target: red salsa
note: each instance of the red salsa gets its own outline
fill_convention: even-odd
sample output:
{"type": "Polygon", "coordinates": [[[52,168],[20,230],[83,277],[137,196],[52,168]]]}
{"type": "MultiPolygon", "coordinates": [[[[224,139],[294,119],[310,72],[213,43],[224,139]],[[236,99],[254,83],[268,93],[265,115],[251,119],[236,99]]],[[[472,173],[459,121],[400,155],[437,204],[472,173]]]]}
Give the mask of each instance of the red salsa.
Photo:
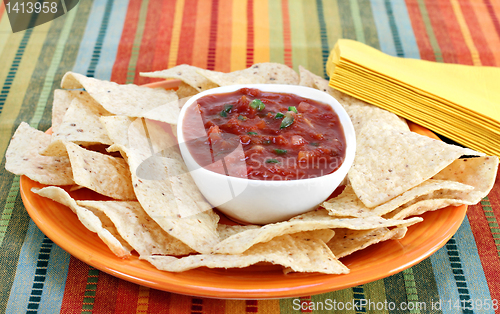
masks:
{"type": "Polygon", "coordinates": [[[338,116],[329,105],[292,94],[266,92],[255,89],[244,88],[234,92],[204,96],[189,108],[183,122],[183,132],[189,151],[198,164],[210,170],[234,176],[260,180],[293,180],[316,177],[331,173],[340,167],[345,157],[346,143],[342,127],[338,116]],[[230,168],[237,163],[244,166],[230,168]]]}

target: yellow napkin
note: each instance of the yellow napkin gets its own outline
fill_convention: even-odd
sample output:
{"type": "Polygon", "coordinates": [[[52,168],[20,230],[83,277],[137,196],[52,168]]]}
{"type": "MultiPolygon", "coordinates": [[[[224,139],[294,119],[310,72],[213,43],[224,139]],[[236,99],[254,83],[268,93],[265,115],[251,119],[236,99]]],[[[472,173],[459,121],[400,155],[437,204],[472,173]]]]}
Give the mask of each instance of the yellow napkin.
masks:
{"type": "Polygon", "coordinates": [[[421,60],[400,58],[387,55],[371,47],[352,40],[340,39],[331,53],[327,65],[327,71],[330,77],[330,86],[352,96],[393,112],[407,119],[426,127],[463,145],[491,155],[500,156],[500,68],[472,66],[438,63],[421,60]]]}

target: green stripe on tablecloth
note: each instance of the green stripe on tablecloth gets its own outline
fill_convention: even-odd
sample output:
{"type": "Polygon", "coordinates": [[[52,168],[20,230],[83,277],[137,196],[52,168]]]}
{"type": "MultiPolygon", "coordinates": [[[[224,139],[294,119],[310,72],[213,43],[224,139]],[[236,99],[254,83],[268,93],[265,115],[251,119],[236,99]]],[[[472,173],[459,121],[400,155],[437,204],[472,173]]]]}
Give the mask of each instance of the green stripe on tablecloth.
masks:
{"type": "Polygon", "coordinates": [[[323,10],[326,23],[328,46],[329,50],[333,49],[338,39],[342,38],[342,33],[341,18],[339,12],[339,8],[337,0],[322,0],[323,4],[323,10]]]}
{"type": "Polygon", "coordinates": [[[422,313],[428,313],[432,307],[432,303],[437,301],[439,297],[436,281],[432,267],[431,259],[428,258],[423,261],[417,264],[411,268],[411,270],[415,279],[415,288],[417,292],[418,296],[418,305],[422,313]],[[426,311],[421,307],[426,306],[426,311]]]}
{"type": "MultiPolygon", "coordinates": [[[[16,199],[19,194],[20,181],[20,177],[16,175],[13,177],[11,186],[8,193],[3,211],[0,218],[0,247],[2,247],[3,242],[14,210],[14,206],[16,201],[16,199]]],[[[2,173],[6,170],[2,169],[2,173]]]]}
{"type": "Polygon", "coordinates": [[[326,64],[330,51],[328,43],[328,34],[325,19],[325,14],[322,0],[316,0],[316,4],[318,20],[320,36],[321,44],[321,55],[322,71],[317,74],[327,79],[326,70],[326,64]]]}
{"type": "Polygon", "coordinates": [[[269,10],[269,41],[270,61],[284,64],[284,50],[283,27],[283,21],[281,0],[268,0],[269,10]]]}
{"type": "Polygon", "coordinates": [[[365,313],[366,311],[366,303],[364,303],[367,298],[364,289],[364,285],[360,285],[352,288],[353,293],[353,297],[354,313],[358,314],[365,313]]]}
{"type": "Polygon", "coordinates": [[[439,44],[438,43],[432,26],[425,2],[425,0],[417,0],[418,4],[421,14],[426,30],[432,49],[433,49],[435,58],[437,62],[443,62],[443,59],[439,44]]]}
{"type": "Polygon", "coordinates": [[[309,34],[306,35],[305,27],[306,27],[304,16],[305,4],[300,1],[288,1],[290,21],[291,36],[292,52],[292,56],[293,68],[298,72],[298,65],[301,65],[309,69],[308,58],[308,41],[306,36],[309,36],[309,34]]]}
{"type": "Polygon", "coordinates": [[[482,208],[493,238],[496,247],[497,253],[497,254],[500,258],[500,230],[499,225],[492,208],[489,200],[486,196],[481,202],[482,208]]]}
{"type": "Polygon", "coordinates": [[[366,43],[365,35],[363,27],[363,23],[361,17],[360,10],[360,6],[358,0],[349,0],[350,8],[354,29],[356,36],[357,40],[363,43],[366,43]]]}
{"type": "Polygon", "coordinates": [[[90,267],[88,272],[87,283],[83,297],[83,301],[81,314],[91,314],[94,306],[96,293],[97,289],[99,273],[101,273],[96,268],[90,267]]]}
{"type": "Polygon", "coordinates": [[[307,69],[316,74],[324,77],[324,65],[323,58],[318,56],[322,56],[322,50],[320,30],[320,26],[318,16],[317,2],[307,1],[309,2],[303,2],[303,9],[302,16],[304,16],[304,33],[307,44],[306,55],[307,53],[307,69]]]}
{"type": "MultiPolygon", "coordinates": [[[[386,292],[387,300],[388,303],[392,303],[398,305],[407,302],[405,287],[404,278],[402,273],[399,273],[383,279],[386,292]]],[[[398,313],[398,311],[390,311],[390,313],[398,313]]]]}
{"type": "Polygon", "coordinates": [[[359,13],[363,22],[363,27],[365,42],[368,45],[377,49],[380,49],[380,46],[377,28],[375,24],[374,16],[371,5],[370,0],[358,0],[359,4],[359,13]]]}
{"type": "Polygon", "coordinates": [[[341,24],[342,32],[342,38],[351,39],[360,41],[356,34],[356,31],[352,15],[351,6],[349,1],[338,1],[338,5],[341,24]]]}
{"type": "Polygon", "coordinates": [[[390,313],[386,309],[381,307],[381,305],[386,303],[387,298],[384,284],[384,280],[379,280],[364,284],[363,287],[366,299],[365,303],[371,302],[372,303],[365,306],[367,313],[374,313],[381,314],[390,313]]]}
{"type": "Polygon", "coordinates": [[[418,291],[417,291],[415,279],[412,268],[409,268],[403,271],[403,277],[404,279],[407,298],[408,309],[410,313],[420,313],[419,300],[418,291]]]}
{"type": "Polygon", "coordinates": [[[132,47],[132,51],[128,67],[127,74],[126,83],[134,83],[136,72],[136,67],[137,61],[139,57],[140,48],[147,15],[149,0],[142,0],[137,26],[134,42],[132,47]]]}

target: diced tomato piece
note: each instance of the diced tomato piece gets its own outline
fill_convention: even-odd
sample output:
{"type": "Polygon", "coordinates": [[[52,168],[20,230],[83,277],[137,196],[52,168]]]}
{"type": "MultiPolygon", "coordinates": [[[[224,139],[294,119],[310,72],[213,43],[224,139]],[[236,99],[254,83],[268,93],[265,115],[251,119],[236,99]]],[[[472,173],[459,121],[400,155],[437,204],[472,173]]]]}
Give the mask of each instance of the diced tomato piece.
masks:
{"type": "Polygon", "coordinates": [[[329,159],[331,156],[331,150],[329,149],[322,148],[318,148],[312,151],[300,151],[298,154],[298,161],[301,162],[307,161],[316,160],[320,157],[326,157],[329,159]]]}
{"type": "Polygon", "coordinates": [[[306,142],[305,140],[302,136],[298,135],[293,135],[291,138],[291,144],[295,146],[300,146],[305,144],[306,142]]]}
{"type": "Polygon", "coordinates": [[[242,145],[246,145],[250,144],[251,140],[251,137],[247,135],[241,135],[240,137],[240,141],[242,145]]]}
{"type": "MultiPolygon", "coordinates": [[[[282,135],[277,136],[273,137],[272,142],[275,144],[282,145],[286,145],[288,144],[288,140],[282,135]]],[[[293,138],[292,139],[293,141],[293,138]]]]}
{"type": "Polygon", "coordinates": [[[266,124],[264,120],[260,119],[261,120],[254,125],[259,129],[263,129],[266,128],[266,124]]]}
{"type": "Polygon", "coordinates": [[[311,106],[309,106],[311,105],[305,102],[301,102],[297,108],[298,111],[300,112],[304,112],[308,111],[311,106]]]}

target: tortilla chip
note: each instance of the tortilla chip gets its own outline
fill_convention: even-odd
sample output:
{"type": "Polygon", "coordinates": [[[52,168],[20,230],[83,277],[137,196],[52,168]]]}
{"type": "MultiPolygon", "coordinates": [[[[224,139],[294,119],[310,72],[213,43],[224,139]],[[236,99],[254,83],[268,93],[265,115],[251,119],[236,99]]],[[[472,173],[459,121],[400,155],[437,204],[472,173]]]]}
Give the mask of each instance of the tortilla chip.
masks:
{"type": "Polygon", "coordinates": [[[157,268],[161,270],[176,272],[183,271],[203,266],[211,268],[240,268],[249,266],[261,262],[266,262],[291,268],[293,271],[302,272],[316,272],[330,274],[346,274],[350,270],[336,258],[322,240],[311,237],[309,233],[297,233],[290,235],[285,235],[278,237],[267,243],[261,243],[256,245],[242,254],[237,255],[209,254],[192,255],[178,259],[172,259],[171,257],[153,256],[146,259],[157,268]]]}
{"type": "Polygon", "coordinates": [[[298,66],[299,72],[299,85],[308,87],[312,88],[316,88],[314,81],[312,72],[309,71],[302,66],[300,65],[298,66]]]}
{"type": "Polygon", "coordinates": [[[456,160],[437,174],[432,177],[435,179],[446,180],[450,180],[473,186],[475,190],[463,192],[453,197],[462,200],[465,204],[472,205],[477,203],[487,196],[493,187],[498,169],[499,159],[497,156],[482,156],[484,157],[470,158],[463,158],[456,160]]]}
{"type": "Polygon", "coordinates": [[[336,228],[347,228],[356,230],[371,229],[380,227],[399,226],[408,226],[422,221],[421,217],[410,220],[388,220],[375,216],[364,218],[337,218],[330,216],[326,210],[321,209],[313,211],[295,217],[287,221],[266,225],[256,229],[250,229],[236,234],[220,242],[214,249],[213,253],[226,254],[239,254],[244,252],[257,243],[267,242],[278,236],[305,231],[336,228]]]}
{"type": "Polygon", "coordinates": [[[129,145],[127,133],[128,133],[128,129],[132,123],[136,119],[125,116],[104,116],[99,119],[104,126],[108,136],[111,139],[112,143],[127,146],[129,145]]]}
{"type": "Polygon", "coordinates": [[[52,108],[52,129],[53,133],[57,132],[58,128],[62,121],[65,114],[73,99],[77,98],[84,103],[91,102],[95,102],[86,91],[80,90],[67,90],[55,89],[54,92],[54,98],[52,108]]]}
{"type": "Polygon", "coordinates": [[[421,215],[429,211],[434,211],[451,205],[454,206],[458,206],[463,204],[461,201],[456,199],[442,198],[423,197],[418,199],[413,202],[408,203],[385,215],[384,214],[384,218],[391,219],[404,219],[407,217],[421,215]]]}
{"type": "Polygon", "coordinates": [[[148,111],[143,113],[142,117],[149,119],[167,123],[173,125],[177,125],[180,113],[181,104],[181,100],[177,99],[152,109],[148,111]]]}
{"type": "Polygon", "coordinates": [[[423,182],[436,174],[462,155],[472,155],[476,156],[481,154],[470,149],[452,145],[411,132],[398,130],[380,121],[372,120],[362,129],[357,139],[356,157],[352,166],[348,173],[349,180],[357,196],[366,206],[371,208],[386,202],[423,182]]]}
{"type": "Polygon", "coordinates": [[[340,195],[323,203],[322,206],[328,210],[330,215],[340,217],[359,217],[382,216],[392,211],[405,204],[423,196],[427,198],[433,198],[436,191],[443,193],[451,191],[460,192],[474,190],[472,186],[453,181],[437,180],[430,179],[407,191],[393,199],[383,204],[373,208],[366,207],[358,198],[349,184],[340,195]]]}
{"type": "MultiPolygon", "coordinates": [[[[169,79],[180,79],[186,84],[194,89],[199,92],[201,92],[218,86],[197,72],[200,68],[186,64],[182,64],[169,69],[159,71],[151,72],[141,72],[140,75],[146,77],[158,78],[169,79]]],[[[183,89],[187,89],[185,86],[183,89]]]]}
{"type": "Polygon", "coordinates": [[[222,240],[226,239],[231,236],[249,229],[257,229],[261,227],[262,226],[254,225],[228,225],[219,223],[217,227],[217,231],[219,235],[219,238],[222,240]]]}
{"type": "Polygon", "coordinates": [[[138,202],[130,201],[77,201],[77,205],[96,211],[103,212],[113,223],[121,237],[135,249],[141,257],[153,255],[174,255],[179,256],[194,253],[194,251],[177,239],[171,236],[163,230],[160,227],[153,219],[147,215],[138,202]]]}
{"type": "Polygon", "coordinates": [[[90,151],[80,147],[74,143],[66,142],[65,144],[71,163],[75,183],[79,185],[84,186],[100,194],[108,196],[115,199],[126,200],[135,200],[136,198],[132,185],[130,172],[127,163],[122,158],[118,158],[96,152],[90,151]]]}
{"type": "Polygon", "coordinates": [[[391,230],[386,227],[382,228],[363,230],[353,230],[344,228],[340,229],[335,229],[335,235],[331,240],[327,242],[327,246],[331,249],[333,254],[338,258],[342,258],[355,252],[377,243],[392,239],[401,239],[406,233],[408,227],[398,227],[391,230]]]}
{"type": "Polygon", "coordinates": [[[340,98],[339,102],[343,105],[353,124],[357,136],[360,133],[362,128],[370,121],[375,120],[391,126],[395,129],[405,131],[409,131],[409,127],[405,120],[391,112],[388,111],[354,98],[348,95],[345,95],[340,98]]]}
{"type": "MultiPolygon", "coordinates": [[[[160,88],[156,89],[134,85],[133,84],[121,85],[116,83],[88,77],[77,73],[67,72],[64,76],[61,83],[62,88],[72,89],[77,88],[85,88],[92,98],[93,98],[108,111],[113,114],[120,115],[125,115],[131,117],[145,117],[149,111],[161,106],[166,105],[177,100],[177,96],[175,92],[171,90],[168,91],[160,88]]],[[[162,117],[157,116],[155,119],[161,121],[162,117]]]]}
{"type": "Polygon", "coordinates": [[[67,149],[66,148],[65,143],[61,140],[52,140],[49,145],[40,151],[40,155],[44,156],[61,157],[68,157],[67,149]]]}
{"type": "Polygon", "coordinates": [[[107,133],[104,127],[100,121],[101,116],[111,115],[105,109],[93,100],[86,103],[83,103],[80,99],[76,98],[72,100],[72,101],[63,118],[63,119],[56,132],[53,132],[52,141],[56,140],[69,141],[81,145],[103,144],[110,145],[112,142],[107,135],[107,133]]]}
{"type": "Polygon", "coordinates": [[[188,98],[197,94],[198,92],[199,94],[198,90],[187,84],[183,82],[181,83],[180,83],[176,91],[176,93],[179,99],[186,98],[188,98]]]}
{"type": "Polygon", "coordinates": [[[255,64],[246,69],[227,73],[205,70],[199,69],[198,73],[204,76],[209,80],[218,85],[223,86],[239,84],[284,84],[297,85],[299,82],[299,76],[294,70],[285,65],[276,63],[258,63],[260,64],[255,64]]]}
{"type": "Polygon", "coordinates": [[[11,172],[17,175],[25,175],[34,181],[49,185],[70,185],[74,184],[73,176],[70,161],[68,157],[56,157],[42,156],[39,152],[44,150],[51,143],[51,135],[42,132],[31,127],[26,123],[22,122],[17,129],[10,142],[5,155],[6,159],[5,167],[7,171],[11,172]]]}
{"type": "Polygon", "coordinates": [[[170,135],[160,125],[137,118],[129,127],[127,140],[121,139],[122,142],[128,141],[129,147],[122,146],[118,148],[126,154],[132,176],[132,181],[137,198],[146,212],[166,231],[171,235],[177,238],[195,250],[202,253],[210,252],[212,247],[220,241],[216,230],[219,216],[214,213],[210,204],[206,202],[187,171],[170,135]],[[182,187],[177,184],[183,182],[182,187]]]}
{"type": "Polygon", "coordinates": [[[119,234],[112,222],[103,215],[98,216],[95,212],[78,205],[74,199],[64,190],[59,187],[52,186],[39,189],[32,189],[33,192],[44,197],[49,198],[70,208],[78,217],[78,218],[87,229],[97,234],[116,256],[123,258],[128,258],[132,249],[128,244],[119,234]]]}

